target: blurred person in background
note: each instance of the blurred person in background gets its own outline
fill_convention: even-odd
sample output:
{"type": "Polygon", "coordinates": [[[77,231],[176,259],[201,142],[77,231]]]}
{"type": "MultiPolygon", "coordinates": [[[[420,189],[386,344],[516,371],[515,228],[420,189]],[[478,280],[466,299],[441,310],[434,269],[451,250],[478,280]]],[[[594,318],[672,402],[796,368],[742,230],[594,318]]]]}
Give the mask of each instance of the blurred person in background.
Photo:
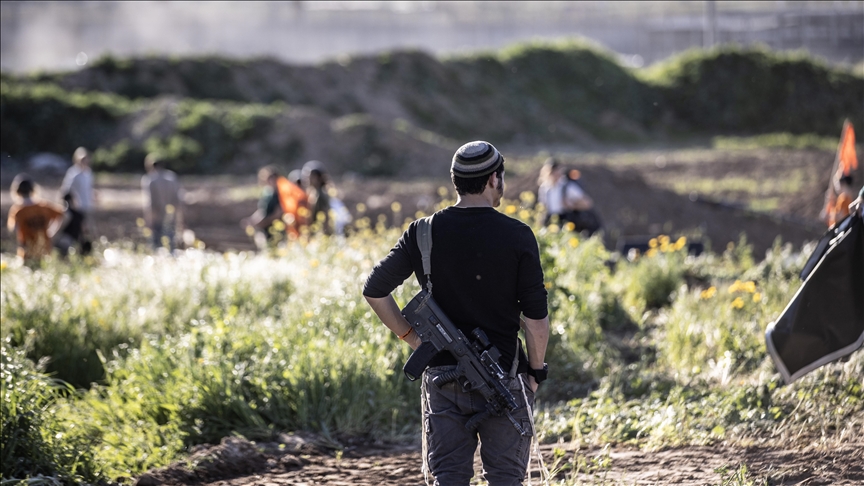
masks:
{"type": "Polygon", "coordinates": [[[586,194],[578,181],[580,176],[579,171],[575,170],[568,171],[557,159],[549,157],[542,167],[538,179],[538,201],[544,205],[545,209],[544,225],[556,224],[560,226],[572,223],[576,231],[592,234],[600,228],[600,222],[594,211],[594,204],[592,198],[586,194]]]}
{"type": "Polygon", "coordinates": [[[303,175],[302,170],[298,169],[293,169],[288,174],[287,179],[294,184],[305,191],[303,179],[303,175]]]}
{"type": "Polygon", "coordinates": [[[84,219],[84,214],[73,207],[72,203],[73,197],[68,193],[63,196],[65,204],[65,209],[64,222],[61,228],[55,236],[54,241],[54,245],[64,257],[68,255],[73,248],[81,255],[88,255],[92,249],[92,243],[87,237],[83,223],[84,219]]]}
{"type": "Polygon", "coordinates": [[[150,153],[145,158],[145,168],[147,173],[142,177],[143,209],[146,223],[151,232],[151,240],[154,248],[166,247],[170,250],[175,249],[175,236],[182,225],[182,189],[175,173],[165,168],[165,164],[156,154],[150,153]]]}
{"type": "Polygon", "coordinates": [[[302,228],[308,225],[309,213],[308,195],[303,188],[302,177],[302,171],[294,170],[289,173],[288,177],[277,176],[276,181],[276,187],[278,194],[279,203],[283,213],[281,217],[282,221],[285,225],[286,232],[289,239],[296,239],[300,234],[302,228]]]}
{"type": "Polygon", "coordinates": [[[280,175],[278,169],[271,165],[261,168],[258,172],[258,183],[262,188],[262,193],[259,199],[257,210],[250,216],[241,220],[241,225],[254,239],[256,246],[261,250],[266,249],[269,245],[277,242],[276,235],[281,233],[282,228],[280,227],[283,210],[279,202],[278,182],[280,175]]]}
{"type": "Polygon", "coordinates": [[[852,175],[842,175],[835,180],[835,189],[837,196],[833,204],[828,207],[826,211],[826,221],[829,227],[832,227],[850,214],[850,206],[855,198],[855,192],[853,188],[853,179],[852,175]]]}
{"type": "Polygon", "coordinates": [[[78,147],[73,154],[73,164],[67,171],[61,184],[60,193],[65,200],[67,195],[71,195],[70,207],[80,213],[82,218],[81,223],[83,228],[86,224],[94,202],[93,175],[90,165],[90,155],[87,149],[83,147],[78,147]]]}
{"type": "Polygon", "coordinates": [[[326,170],[323,164],[316,160],[312,160],[304,164],[302,171],[308,197],[310,209],[310,226],[319,227],[326,234],[332,234],[330,217],[331,197],[328,190],[329,178],[326,170]]]}
{"type": "Polygon", "coordinates": [[[26,261],[37,262],[52,252],[52,238],[63,223],[64,213],[62,208],[53,204],[36,200],[36,184],[28,174],[19,174],[13,179],[10,189],[11,194],[15,202],[10,209],[7,222],[7,227],[9,231],[15,234],[17,245],[17,254],[26,261]]]}

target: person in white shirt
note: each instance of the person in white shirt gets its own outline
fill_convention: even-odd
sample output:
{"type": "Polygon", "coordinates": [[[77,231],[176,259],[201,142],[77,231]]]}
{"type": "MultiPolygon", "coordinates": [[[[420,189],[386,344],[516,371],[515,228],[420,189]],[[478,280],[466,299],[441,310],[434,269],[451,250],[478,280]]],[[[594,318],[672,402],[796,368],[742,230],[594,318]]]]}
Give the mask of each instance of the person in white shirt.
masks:
{"type": "Polygon", "coordinates": [[[593,208],[593,200],[583,191],[579,185],[565,176],[565,168],[555,158],[549,158],[541,170],[538,180],[539,187],[538,192],[538,201],[544,205],[546,213],[544,220],[545,226],[557,222],[560,226],[567,218],[568,213],[575,211],[586,211],[593,208]]]}
{"type": "Polygon", "coordinates": [[[86,148],[80,147],[75,150],[73,157],[73,164],[67,171],[61,185],[60,192],[62,198],[68,194],[72,196],[71,201],[71,207],[83,214],[83,224],[86,224],[89,215],[94,204],[93,175],[90,165],[90,155],[86,148]]]}
{"type": "Polygon", "coordinates": [[[167,247],[173,251],[175,244],[175,236],[178,229],[182,224],[182,189],[175,173],[165,168],[164,163],[153,154],[148,154],[144,161],[147,172],[142,178],[142,191],[144,198],[144,210],[145,220],[151,232],[152,243],[154,248],[167,247]]]}

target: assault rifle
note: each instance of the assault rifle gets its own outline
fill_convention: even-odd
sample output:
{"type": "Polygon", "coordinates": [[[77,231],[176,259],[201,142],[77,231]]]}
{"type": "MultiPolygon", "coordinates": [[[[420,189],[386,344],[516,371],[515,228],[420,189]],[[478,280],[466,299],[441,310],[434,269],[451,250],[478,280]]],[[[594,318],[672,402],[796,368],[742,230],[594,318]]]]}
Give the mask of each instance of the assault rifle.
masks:
{"type": "Polygon", "coordinates": [[[435,386],[439,387],[457,380],[465,391],[479,391],[486,400],[486,410],[477,414],[466,423],[466,429],[475,430],[481,422],[491,415],[497,416],[506,415],[512,424],[521,435],[527,435],[525,430],[509,413],[518,408],[516,401],[511,392],[500,382],[508,376],[497,362],[501,354],[479,327],[472,332],[474,340],[470,342],[463,333],[453,324],[436,303],[429,292],[423,290],[409,302],[401,312],[423,342],[412,354],[404,366],[403,370],[407,378],[412,381],[418,379],[434,355],[441,351],[448,350],[458,361],[456,369],[444,373],[435,377],[432,381],[435,386]]]}

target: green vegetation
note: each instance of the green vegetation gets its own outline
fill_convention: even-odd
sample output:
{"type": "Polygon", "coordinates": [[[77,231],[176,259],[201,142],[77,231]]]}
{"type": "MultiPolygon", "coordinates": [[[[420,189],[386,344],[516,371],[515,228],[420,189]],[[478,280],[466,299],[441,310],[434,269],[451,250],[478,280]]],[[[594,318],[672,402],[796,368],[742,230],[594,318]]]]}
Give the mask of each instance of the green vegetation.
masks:
{"type": "Polygon", "coordinates": [[[809,133],[836,136],[845,118],[850,118],[854,126],[864,126],[864,83],[862,78],[844,69],[828,67],[803,53],[785,54],[763,49],[725,47],[709,51],[693,50],[674,57],[647,70],[642,77],[660,88],[664,93],[665,102],[679,120],[691,129],[716,133],[754,134],[776,132],[809,133]]]}
{"type": "Polygon", "coordinates": [[[133,101],[117,95],[98,92],[69,92],[54,84],[36,83],[32,84],[3,82],[0,86],[0,114],[2,118],[2,151],[11,154],[26,154],[41,150],[70,155],[78,146],[94,148],[93,163],[95,170],[138,171],[147,153],[154,152],[171,163],[175,170],[185,173],[212,173],[232,162],[241,144],[256,132],[266,131],[274,118],[287,109],[281,102],[268,105],[187,99],[165,105],[159,102],[133,101]],[[131,131],[125,125],[132,125],[131,131]]]}
{"type": "MultiPolygon", "coordinates": [[[[422,52],[400,52],[315,66],[290,66],[266,59],[241,61],[212,57],[182,59],[146,58],[130,59],[104,58],[82,71],[24,77],[2,75],[0,150],[18,158],[43,151],[67,154],[80,144],[94,149],[100,170],[137,170],[146,151],[159,151],[183,172],[210,173],[231,166],[235,171],[250,157],[243,148],[266,146],[274,128],[273,120],[289,105],[309,107],[334,121],[332,164],[372,175],[394,175],[405,165],[392,154],[404,152],[400,146],[389,146],[384,131],[424,133],[423,140],[487,138],[505,142],[566,143],[593,141],[622,143],[649,142],[658,136],[691,137],[715,136],[714,145],[725,148],[763,147],[828,148],[847,117],[857,127],[864,126],[864,80],[858,72],[827,66],[803,54],[784,54],[761,49],[724,48],[689,51],[643,71],[623,67],[610,52],[584,41],[524,43],[501,50],[438,60],[422,52]],[[417,125],[415,130],[392,128],[392,123],[417,125]]],[[[287,147],[268,147],[283,160],[294,160],[314,135],[302,129],[287,147]]]]}
{"type": "Polygon", "coordinates": [[[62,431],[72,428],[62,422],[53,412],[53,408],[68,389],[44,374],[42,369],[24,356],[23,349],[11,347],[7,338],[0,342],[0,377],[2,381],[2,398],[0,402],[0,418],[2,425],[0,432],[0,478],[5,479],[31,477],[37,485],[40,478],[55,479],[67,483],[98,479],[102,474],[90,451],[90,443],[81,435],[64,436],[62,431]]]}
{"type": "MultiPolygon", "coordinates": [[[[192,445],[234,434],[263,439],[281,431],[312,430],[338,441],[351,437],[397,440],[417,438],[418,389],[400,373],[410,350],[378,322],[359,294],[365,275],[399,235],[397,230],[371,230],[372,221],[358,219],[351,238],[304,238],[270,254],[219,254],[190,250],[175,258],[142,254],[123,246],[100,247],[93,258],[46,262],[32,269],[3,254],[0,300],[2,307],[3,479],[49,476],[65,483],[127,477],[182,457],[192,445]],[[77,385],[75,392],[55,379],[77,385]]],[[[832,364],[788,386],[780,386],[764,345],[763,329],[794,294],[806,253],[778,245],[758,263],[744,241],[721,254],[685,255],[686,239],[659,237],[646,254],[610,265],[610,256],[597,238],[584,240],[554,227],[537,231],[549,291],[552,332],[548,357],[553,373],[538,397],[537,424],[542,441],[570,440],[583,446],[622,443],[651,448],[690,444],[830,443],[858,434],[864,425],[864,355],[857,353],[848,362],[832,364]]],[[[509,200],[501,210],[531,223],[538,217],[509,200]]],[[[394,296],[403,305],[418,288],[411,279],[394,296]]],[[[586,464],[556,465],[576,471],[586,464]]],[[[575,476],[565,476],[561,484],[575,484],[575,476]]]]}
{"type": "Polygon", "coordinates": [[[123,97],[108,93],[79,93],[67,91],[54,84],[27,84],[3,80],[0,85],[0,150],[8,154],[21,155],[44,151],[70,155],[78,146],[98,147],[110,140],[123,118],[133,113],[139,106],[123,97]]]}
{"type": "Polygon", "coordinates": [[[777,148],[800,149],[812,149],[830,151],[836,151],[839,139],[837,135],[829,137],[812,134],[796,135],[786,132],[771,133],[746,137],[722,136],[715,136],[712,140],[712,146],[717,149],[740,149],[777,148]]]}

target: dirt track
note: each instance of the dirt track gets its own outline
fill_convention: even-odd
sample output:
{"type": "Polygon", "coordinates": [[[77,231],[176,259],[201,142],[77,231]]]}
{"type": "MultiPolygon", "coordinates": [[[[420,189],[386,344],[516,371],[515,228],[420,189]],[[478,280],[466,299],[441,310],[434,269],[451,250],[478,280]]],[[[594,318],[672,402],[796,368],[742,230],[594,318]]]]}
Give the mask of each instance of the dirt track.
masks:
{"type": "MultiPolygon", "coordinates": [[[[568,480],[569,484],[672,484],[704,485],[721,484],[724,479],[741,473],[758,484],[787,485],[858,485],[864,483],[864,442],[827,450],[807,447],[798,450],[757,447],[704,446],[676,448],[653,452],[624,447],[574,450],[566,445],[545,445],[540,448],[552,481],[568,480]],[[557,464],[554,458],[556,448],[560,450],[557,464]]],[[[298,486],[303,485],[351,485],[400,486],[424,484],[419,445],[353,445],[338,452],[294,436],[283,436],[279,442],[254,444],[238,438],[225,439],[219,446],[201,447],[192,455],[191,464],[199,464],[191,470],[184,463],[148,473],[138,479],[138,486],[196,484],[219,486],[272,485],[298,486]]],[[[544,484],[535,454],[532,458],[532,484],[544,484]]],[[[481,468],[478,460],[474,466],[479,479],[481,468]]]]}
{"type": "MultiPolygon", "coordinates": [[[[709,151],[696,163],[676,158],[687,156],[675,151],[668,152],[668,161],[662,169],[655,166],[656,152],[634,152],[636,163],[620,164],[574,156],[562,157],[563,162],[581,167],[583,185],[594,199],[604,225],[606,243],[612,249],[622,240],[662,234],[681,235],[710,242],[714,251],[722,251],[730,241],[736,242],[744,232],[759,259],[778,237],[798,248],[803,242],[817,240],[825,226],[814,218],[821,204],[824,185],[819,176],[825,154],[808,151],[709,151]],[[803,181],[797,191],[782,193],[782,212],[760,213],[746,210],[747,194],[719,193],[726,202],[703,198],[695,193],[684,195],[674,192],[666,181],[680,177],[699,176],[722,182],[726,175],[768,182],[778,173],[793,170],[801,172],[803,181]]],[[[238,222],[255,210],[258,191],[253,174],[248,176],[182,176],[181,180],[186,190],[186,224],[207,247],[215,251],[255,249],[238,222]]],[[[418,211],[429,214],[441,197],[438,191],[442,187],[452,192],[445,164],[440,178],[407,180],[337,177],[336,186],[343,201],[356,218],[369,216],[373,224],[383,215],[387,224],[399,226],[418,211]],[[401,210],[393,213],[392,202],[400,202],[401,210]],[[356,209],[361,202],[366,212],[358,213],[356,209]]],[[[91,222],[94,236],[106,236],[109,240],[130,239],[144,242],[135,220],[141,217],[140,175],[108,176],[96,181],[97,203],[91,222]]],[[[532,168],[526,165],[508,172],[505,197],[516,200],[523,191],[536,191],[537,163],[532,168]]],[[[57,202],[60,177],[38,176],[37,181],[43,188],[43,197],[57,202]]],[[[1,219],[5,220],[11,201],[7,187],[13,173],[4,173],[1,219]]],[[[13,251],[11,237],[4,227],[0,232],[3,251],[13,251]]]]}

